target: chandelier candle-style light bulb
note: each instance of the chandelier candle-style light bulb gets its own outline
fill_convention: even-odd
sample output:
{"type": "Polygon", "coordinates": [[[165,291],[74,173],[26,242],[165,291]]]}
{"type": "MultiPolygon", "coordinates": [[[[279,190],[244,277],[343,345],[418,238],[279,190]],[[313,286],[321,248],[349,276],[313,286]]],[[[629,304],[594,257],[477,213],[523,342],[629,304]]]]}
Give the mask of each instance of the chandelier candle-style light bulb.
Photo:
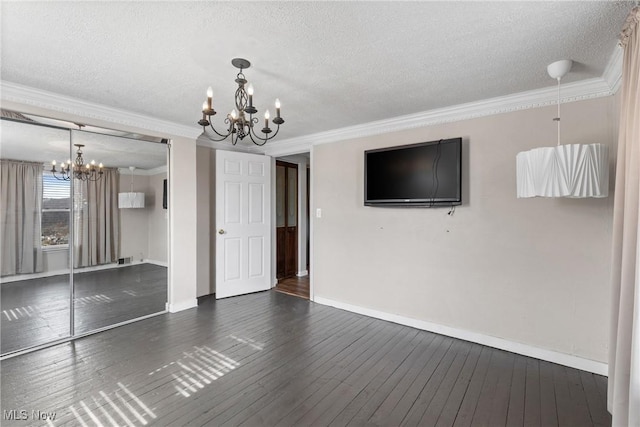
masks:
{"type": "Polygon", "coordinates": [[[265,128],[267,128],[269,127],[268,124],[270,116],[270,114],[269,110],[267,110],[264,115],[265,121],[265,128]]]}
{"type": "Polygon", "coordinates": [[[248,101],[249,107],[253,107],[253,99],[254,89],[252,84],[249,84],[247,91],[248,95],[248,101]]]}
{"type": "Polygon", "coordinates": [[[208,101],[204,101],[202,107],[202,119],[198,122],[202,127],[207,126],[211,123],[207,120],[207,115],[212,115],[216,112],[208,108],[208,101]]]}
{"type": "Polygon", "coordinates": [[[272,121],[278,127],[274,131],[268,127],[269,116],[265,116],[265,126],[261,131],[263,135],[258,134],[258,129],[253,127],[259,123],[259,119],[252,116],[258,112],[253,103],[254,87],[246,79],[243,70],[249,68],[251,64],[248,60],[241,58],[235,58],[231,61],[233,66],[241,70],[236,74],[235,108],[228,114],[224,120],[227,128],[222,131],[216,129],[213,124],[211,118],[215,114],[212,103],[212,89],[207,90],[207,100],[202,109],[203,116],[197,123],[202,126],[206,136],[213,141],[222,141],[230,137],[232,145],[248,136],[254,144],[261,146],[277,135],[280,125],[284,123],[281,115],[279,98],[276,102],[276,118],[272,121]],[[213,133],[207,132],[207,125],[213,133]]]}
{"type": "Polygon", "coordinates": [[[207,90],[207,106],[208,110],[211,110],[212,108],[212,99],[213,91],[211,86],[209,86],[207,90]]]}

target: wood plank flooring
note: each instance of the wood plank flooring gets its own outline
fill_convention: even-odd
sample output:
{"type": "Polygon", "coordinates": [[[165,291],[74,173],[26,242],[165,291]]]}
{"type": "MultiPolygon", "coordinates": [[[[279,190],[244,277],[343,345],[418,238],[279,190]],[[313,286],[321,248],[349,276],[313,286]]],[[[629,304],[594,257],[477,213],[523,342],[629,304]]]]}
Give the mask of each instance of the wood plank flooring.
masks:
{"type": "Polygon", "coordinates": [[[301,277],[291,277],[283,279],[279,279],[277,284],[275,288],[276,291],[291,295],[298,296],[306,299],[310,299],[310,288],[309,275],[301,277]]]}
{"type": "Polygon", "coordinates": [[[332,308],[277,292],[270,291],[219,300],[204,298],[196,309],[158,316],[68,343],[1,361],[3,425],[35,425],[284,426],[396,426],[400,425],[429,426],[610,426],[611,420],[606,410],[606,378],[593,374],[332,308]],[[56,414],[51,422],[33,420],[34,411],[56,414]],[[27,422],[7,418],[26,410],[27,422]]]}
{"type": "MultiPolygon", "coordinates": [[[[74,277],[75,291],[75,327],[76,335],[82,333],[164,310],[167,299],[167,268],[147,263],[90,272],[76,273],[74,277]]],[[[1,300],[0,327],[1,337],[0,352],[5,353],[44,343],[69,336],[69,275],[62,275],[0,284],[1,300]]]]}

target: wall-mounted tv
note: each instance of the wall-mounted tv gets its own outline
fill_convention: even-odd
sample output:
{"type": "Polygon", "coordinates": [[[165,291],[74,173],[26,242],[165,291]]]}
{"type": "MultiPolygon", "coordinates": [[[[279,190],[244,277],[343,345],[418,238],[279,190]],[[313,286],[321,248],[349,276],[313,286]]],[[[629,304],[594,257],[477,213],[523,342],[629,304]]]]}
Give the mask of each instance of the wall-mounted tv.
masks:
{"type": "Polygon", "coordinates": [[[368,206],[411,206],[424,207],[461,205],[461,178],[462,138],[448,139],[365,151],[364,204],[368,206]]]}

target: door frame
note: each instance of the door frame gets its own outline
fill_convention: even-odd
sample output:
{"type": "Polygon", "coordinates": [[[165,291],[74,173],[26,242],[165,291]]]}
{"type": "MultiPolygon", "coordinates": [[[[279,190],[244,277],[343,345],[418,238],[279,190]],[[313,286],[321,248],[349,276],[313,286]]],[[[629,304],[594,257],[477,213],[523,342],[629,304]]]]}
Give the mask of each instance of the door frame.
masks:
{"type": "MultiPolygon", "coordinates": [[[[296,189],[295,205],[296,225],[296,234],[295,239],[296,245],[293,276],[298,276],[300,271],[299,266],[300,256],[300,240],[301,232],[300,228],[301,224],[300,205],[300,164],[276,159],[274,173],[276,177],[275,198],[275,203],[277,203],[278,190],[277,183],[277,166],[285,167],[285,192],[284,196],[285,210],[285,230],[290,227],[288,223],[289,213],[289,194],[288,188],[289,180],[289,169],[295,169],[296,189]]],[[[278,277],[277,264],[278,248],[277,229],[278,231],[277,218],[277,205],[276,207],[276,216],[274,217],[276,233],[276,280],[278,277]]],[[[292,276],[286,276],[286,265],[285,268],[285,279],[292,276]]],[[[287,237],[285,233],[285,242],[287,241],[287,237]]],[[[286,263],[286,251],[285,252],[285,265],[286,263]]]]}
{"type": "MultiPolygon", "coordinates": [[[[304,216],[304,221],[308,221],[309,227],[308,233],[309,243],[309,254],[305,253],[308,264],[308,268],[301,268],[298,266],[296,274],[301,273],[300,276],[309,276],[310,286],[310,300],[313,301],[313,277],[312,273],[313,265],[313,217],[312,213],[313,205],[313,150],[310,148],[306,150],[291,152],[285,152],[274,154],[264,153],[271,156],[273,169],[275,171],[276,163],[276,159],[280,159],[284,157],[309,154],[309,157],[303,162],[295,162],[289,159],[288,163],[298,163],[298,243],[299,247],[298,256],[299,257],[298,264],[300,264],[300,251],[306,243],[302,236],[303,232],[307,233],[306,226],[301,228],[302,218],[304,216]],[[304,181],[307,181],[306,170],[307,166],[309,169],[309,180],[308,184],[309,190],[308,195],[306,189],[307,185],[304,185],[304,192],[308,202],[308,211],[306,217],[303,211],[307,209],[307,202],[300,203],[301,179],[301,174],[304,174],[304,181]],[[300,167],[303,163],[305,167],[300,167]]],[[[272,175],[272,218],[274,218],[272,228],[272,287],[276,286],[278,282],[276,275],[277,259],[275,211],[276,201],[276,189],[275,172],[272,175]]],[[[287,162],[287,158],[283,161],[287,162]]]]}

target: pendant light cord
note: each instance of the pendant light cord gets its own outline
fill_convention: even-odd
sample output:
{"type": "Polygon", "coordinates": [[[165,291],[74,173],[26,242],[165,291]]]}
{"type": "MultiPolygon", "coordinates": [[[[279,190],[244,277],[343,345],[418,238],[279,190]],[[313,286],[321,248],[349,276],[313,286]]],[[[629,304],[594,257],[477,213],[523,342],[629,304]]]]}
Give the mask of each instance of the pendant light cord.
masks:
{"type": "Polygon", "coordinates": [[[558,77],[557,80],[558,85],[557,88],[557,118],[555,119],[557,122],[557,144],[559,147],[560,143],[560,136],[561,132],[560,125],[560,83],[561,77],[558,77]]]}

